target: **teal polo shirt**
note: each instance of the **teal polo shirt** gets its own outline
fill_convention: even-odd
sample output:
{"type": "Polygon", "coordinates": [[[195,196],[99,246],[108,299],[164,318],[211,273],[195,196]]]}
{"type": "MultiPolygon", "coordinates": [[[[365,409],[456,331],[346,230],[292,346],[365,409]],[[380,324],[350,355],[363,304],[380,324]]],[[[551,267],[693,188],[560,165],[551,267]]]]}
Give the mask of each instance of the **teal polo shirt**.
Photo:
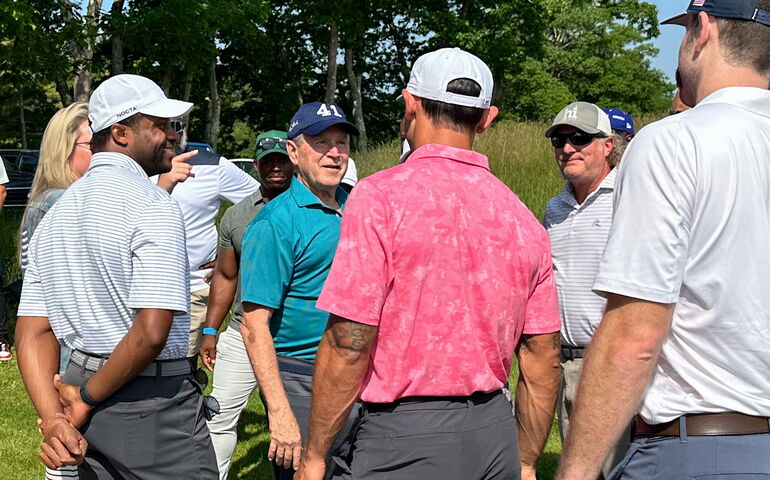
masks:
{"type": "MultiPolygon", "coordinates": [[[[277,354],[313,360],[328,319],[329,314],[317,309],[315,305],[331,266],[340,234],[341,214],[326,206],[301,182],[294,178],[288,190],[267,204],[247,228],[243,238],[241,261],[241,277],[242,301],[254,303],[275,309],[270,321],[270,328],[277,354]]],[[[336,199],[342,211],[348,196],[344,190],[337,188],[336,199]]]]}

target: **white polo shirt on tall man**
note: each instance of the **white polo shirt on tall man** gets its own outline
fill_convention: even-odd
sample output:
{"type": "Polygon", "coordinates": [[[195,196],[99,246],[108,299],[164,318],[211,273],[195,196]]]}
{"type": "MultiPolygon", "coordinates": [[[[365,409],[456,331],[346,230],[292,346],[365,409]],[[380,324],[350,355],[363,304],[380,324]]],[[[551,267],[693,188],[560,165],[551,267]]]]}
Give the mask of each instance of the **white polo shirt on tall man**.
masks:
{"type": "Polygon", "coordinates": [[[620,167],[615,196],[615,217],[594,289],[663,304],[675,304],[672,323],[650,385],[642,401],[640,415],[650,424],[664,423],[684,414],[732,411],[755,416],[770,417],[770,292],[770,92],[759,88],[731,87],[712,93],[691,110],[664,119],[643,129],[629,146],[620,167]]]}
{"type": "Polygon", "coordinates": [[[18,316],[47,316],[57,339],[71,348],[99,355],[109,355],[130,329],[138,309],[151,308],[176,311],[166,344],[157,359],[177,359],[186,357],[189,325],[189,273],[185,244],[184,224],[179,206],[166,192],[157,187],[135,161],[122,153],[95,153],[84,177],[71,185],[41,221],[32,239],[29,250],[29,262],[24,278],[18,316]]]}
{"type": "Polygon", "coordinates": [[[588,195],[582,204],[578,204],[568,182],[560,194],[550,199],[547,205],[543,223],[549,235],[562,323],[562,344],[574,347],[583,347],[588,344],[604,314],[606,300],[591,290],[597,273],[612,222],[614,184],[618,169],[613,169],[602,181],[597,188],[588,195]]]}

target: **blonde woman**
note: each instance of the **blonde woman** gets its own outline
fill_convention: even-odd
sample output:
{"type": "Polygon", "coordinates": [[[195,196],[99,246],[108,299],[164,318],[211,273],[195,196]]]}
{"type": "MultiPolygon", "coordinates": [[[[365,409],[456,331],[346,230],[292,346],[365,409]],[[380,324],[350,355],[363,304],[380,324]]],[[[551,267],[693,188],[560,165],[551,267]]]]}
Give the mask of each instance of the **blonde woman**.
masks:
{"type": "MultiPolygon", "coordinates": [[[[50,119],[42,138],[39,163],[34,178],[29,200],[22,220],[20,240],[20,259],[23,275],[26,269],[28,261],[27,255],[30,241],[40,221],[67,188],[85,173],[90,163],[91,157],[90,142],[92,134],[89,125],[87,107],[87,103],[75,103],[60,110],[50,119]]],[[[46,469],[45,480],[62,479],[78,479],[77,467],[65,466],[58,470],[46,469]]],[[[60,370],[62,365],[66,366],[69,360],[70,350],[62,345],[60,357],[60,370]]]]}

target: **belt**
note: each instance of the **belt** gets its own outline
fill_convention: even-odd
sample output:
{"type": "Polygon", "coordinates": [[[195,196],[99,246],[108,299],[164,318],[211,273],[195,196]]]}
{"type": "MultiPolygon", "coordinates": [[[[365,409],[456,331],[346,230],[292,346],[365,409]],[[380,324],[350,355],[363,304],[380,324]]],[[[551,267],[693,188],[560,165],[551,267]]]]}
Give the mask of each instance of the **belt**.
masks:
{"type": "Polygon", "coordinates": [[[561,353],[562,361],[566,361],[584,358],[585,347],[578,347],[566,345],[561,345],[561,353]]]}
{"type": "Polygon", "coordinates": [[[733,412],[711,413],[686,415],[669,422],[658,424],[649,425],[638,416],[635,417],[634,428],[634,437],[663,436],[680,436],[680,422],[685,421],[687,436],[742,435],[770,433],[770,420],[766,417],[751,416],[733,412]]]}
{"type": "Polygon", "coordinates": [[[404,397],[395,401],[386,403],[377,403],[363,402],[363,408],[368,413],[384,412],[393,412],[397,407],[407,405],[418,404],[436,401],[445,401],[466,403],[470,401],[475,404],[482,404],[502,394],[503,390],[497,390],[489,393],[483,392],[475,392],[468,396],[422,396],[404,397]]]}
{"type": "Polygon", "coordinates": [[[277,359],[279,370],[285,372],[308,376],[313,376],[314,361],[312,360],[298,358],[285,355],[277,355],[277,359]]]}
{"type": "MultiPolygon", "coordinates": [[[[190,362],[185,358],[181,359],[167,360],[156,360],[150,363],[138,376],[163,377],[167,377],[190,374],[191,370],[190,362]]],[[[94,355],[77,350],[73,350],[69,361],[82,369],[96,372],[107,362],[108,357],[94,355]]]]}

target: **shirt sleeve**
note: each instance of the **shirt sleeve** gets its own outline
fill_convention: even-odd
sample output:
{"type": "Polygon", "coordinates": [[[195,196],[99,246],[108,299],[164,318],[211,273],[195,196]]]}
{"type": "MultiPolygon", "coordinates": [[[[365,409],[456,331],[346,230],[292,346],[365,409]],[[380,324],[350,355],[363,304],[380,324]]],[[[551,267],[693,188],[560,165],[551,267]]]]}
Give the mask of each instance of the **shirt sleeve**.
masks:
{"type": "Polygon", "coordinates": [[[220,228],[219,247],[226,249],[234,249],[233,241],[232,237],[233,223],[233,219],[232,206],[225,211],[225,212],[220,223],[220,228]]]}
{"type": "Polygon", "coordinates": [[[5,168],[4,162],[0,157],[0,185],[4,185],[10,182],[5,168]]]}
{"type": "Polygon", "coordinates": [[[45,301],[44,292],[37,265],[36,256],[34,253],[34,243],[31,247],[25,272],[24,272],[22,289],[20,301],[17,312],[17,316],[31,316],[48,317],[49,315],[45,301]]]}
{"type": "Polygon", "coordinates": [[[382,309],[389,289],[392,263],[391,237],[388,226],[389,220],[389,210],[386,196],[370,183],[363,181],[354,188],[344,210],[340,238],[331,269],[316,305],[320,309],[343,318],[365,324],[375,326],[379,324],[382,309]]]}
{"type": "Polygon", "coordinates": [[[536,335],[557,332],[561,329],[561,323],[558,305],[555,278],[553,272],[553,264],[550,247],[548,240],[544,231],[543,243],[545,247],[540,262],[538,279],[528,299],[525,322],[523,332],[525,334],[536,335]]]}
{"type": "Polygon", "coordinates": [[[220,197],[234,204],[238,203],[246,197],[255,192],[259,187],[259,183],[251,176],[236,166],[231,162],[224,158],[220,158],[218,171],[219,177],[219,193],[220,197]]]}
{"type": "Polygon", "coordinates": [[[248,226],[243,238],[240,270],[241,278],[241,302],[249,302],[272,308],[280,308],[286,296],[294,272],[294,242],[285,225],[279,223],[268,215],[259,217],[248,226]]]}
{"type": "Polygon", "coordinates": [[[169,197],[150,204],[138,218],[130,243],[132,268],[129,291],[128,306],[135,309],[148,308],[166,309],[181,312],[189,312],[190,290],[189,271],[186,248],[184,220],[177,202],[169,197]]]}
{"type": "Polygon", "coordinates": [[[692,134],[682,127],[682,123],[672,118],[644,128],[629,146],[620,167],[615,192],[613,221],[604,255],[593,288],[597,294],[612,293],[659,303],[675,303],[678,299],[688,252],[692,205],[696,190],[695,169],[697,154],[692,134]]]}

